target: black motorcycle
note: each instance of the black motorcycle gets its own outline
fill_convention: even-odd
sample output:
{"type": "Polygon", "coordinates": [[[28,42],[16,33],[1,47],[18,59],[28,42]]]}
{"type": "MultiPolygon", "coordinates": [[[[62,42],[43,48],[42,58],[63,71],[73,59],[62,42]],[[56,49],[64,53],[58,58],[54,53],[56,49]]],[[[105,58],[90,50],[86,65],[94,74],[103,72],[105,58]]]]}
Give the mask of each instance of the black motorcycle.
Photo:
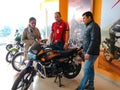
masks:
{"type": "MultiPolygon", "coordinates": [[[[58,77],[59,80],[59,87],[63,86],[62,85],[61,80],[62,76],[63,76],[69,79],[75,78],[79,73],[81,70],[81,61],[83,61],[83,52],[82,54],[81,49],[75,48],[70,49],[62,51],[57,50],[53,50],[49,47],[51,46],[47,46],[40,44],[39,46],[37,43],[37,48],[35,49],[32,48],[28,53],[28,57],[30,61],[28,63],[26,68],[22,70],[20,74],[15,81],[12,87],[12,90],[18,90],[16,89],[23,90],[27,90],[31,84],[34,80],[34,76],[38,73],[40,74],[42,78],[51,77],[55,77],[55,83],[58,77]]],[[[33,46],[34,48],[34,45],[33,46]]]]}
{"type": "Polygon", "coordinates": [[[118,21],[113,24],[109,30],[109,32],[110,38],[106,38],[102,43],[102,46],[104,50],[104,55],[105,59],[109,62],[112,62],[112,60],[116,60],[120,61],[120,18],[118,21]]]}

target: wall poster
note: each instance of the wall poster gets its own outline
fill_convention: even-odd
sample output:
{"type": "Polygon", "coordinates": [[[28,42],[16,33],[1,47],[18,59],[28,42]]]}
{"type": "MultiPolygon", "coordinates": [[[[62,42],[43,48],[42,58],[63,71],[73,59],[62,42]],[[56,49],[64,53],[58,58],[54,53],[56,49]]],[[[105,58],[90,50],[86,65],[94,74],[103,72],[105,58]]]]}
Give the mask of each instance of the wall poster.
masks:
{"type": "Polygon", "coordinates": [[[110,73],[108,74],[114,78],[117,77],[116,80],[119,81],[120,81],[120,76],[119,78],[120,74],[120,11],[119,13],[120,7],[120,0],[111,0],[110,2],[107,0],[102,0],[102,10],[101,25],[102,33],[101,31],[102,37],[102,41],[103,53],[102,51],[100,56],[104,58],[100,58],[98,62],[98,68],[99,68],[108,73],[110,73]],[[107,42],[105,43],[103,43],[103,42],[107,42]]]}
{"type": "Polygon", "coordinates": [[[87,11],[91,11],[92,9],[93,0],[67,0],[69,1],[68,4],[68,20],[70,27],[70,44],[73,46],[80,46],[82,41],[82,36],[84,28],[84,24],[82,22],[82,14],[87,11]]]}

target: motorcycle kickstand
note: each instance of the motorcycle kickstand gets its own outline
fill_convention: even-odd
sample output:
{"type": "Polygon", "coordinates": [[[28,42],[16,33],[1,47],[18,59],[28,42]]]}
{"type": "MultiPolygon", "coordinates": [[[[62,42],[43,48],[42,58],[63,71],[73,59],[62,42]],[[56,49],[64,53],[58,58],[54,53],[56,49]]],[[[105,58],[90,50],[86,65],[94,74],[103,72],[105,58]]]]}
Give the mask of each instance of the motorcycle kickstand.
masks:
{"type": "Polygon", "coordinates": [[[55,78],[54,82],[58,81],[57,80],[58,77],[59,79],[59,87],[64,86],[61,82],[62,74],[63,73],[58,73],[55,78]]]}

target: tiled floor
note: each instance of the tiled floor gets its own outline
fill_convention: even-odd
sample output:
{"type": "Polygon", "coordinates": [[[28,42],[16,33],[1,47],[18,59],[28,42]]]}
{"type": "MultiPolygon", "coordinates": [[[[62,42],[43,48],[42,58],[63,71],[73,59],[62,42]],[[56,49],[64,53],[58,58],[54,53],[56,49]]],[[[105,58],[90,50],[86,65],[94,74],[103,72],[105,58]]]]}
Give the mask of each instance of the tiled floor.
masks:
{"type": "MultiPolygon", "coordinates": [[[[63,87],[59,87],[58,84],[59,83],[54,83],[54,78],[48,78],[44,79],[40,78],[37,76],[36,76],[33,84],[31,85],[30,90],[76,90],[74,89],[78,86],[83,74],[82,71],[81,71],[79,75],[76,78],[72,79],[67,79],[63,77],[62,80],[62,84],[64,84],[64,86],[63,87]]],[[[11,90],[11,88],[16,77],[15,78],[16,72],[12,67],[10,63],[9,65],[5,60],[5,56],[7,51],[6,51],[4,46],[0,46],[0,51],[1,49],[0,56],[0,90],[11,90]]],[[[114,82],[113,80],[109,79],[106,77],[98,73],[96,73],[95,80],[95,90],[120,90],[120,82],[114,82]]]]}

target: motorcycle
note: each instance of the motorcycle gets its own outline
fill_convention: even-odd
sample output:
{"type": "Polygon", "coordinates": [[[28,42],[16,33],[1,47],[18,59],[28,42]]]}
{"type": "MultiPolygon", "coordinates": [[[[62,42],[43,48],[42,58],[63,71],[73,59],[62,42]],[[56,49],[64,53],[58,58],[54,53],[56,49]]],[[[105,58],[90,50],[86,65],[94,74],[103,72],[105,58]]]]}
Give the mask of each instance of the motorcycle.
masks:
{"type": "MultiPolygon", "coordinates": [[[[15,81],[12,87],[12,90],[16,90],[18,89],[23,90],[27,90],[31,84],[34,80],[34,76],[38,73],[40,74],[42,78],[43,78],[55,77],[55,83],[58,77],[59,80],[59,87],[63,86],[62,85],[61,80],[62,76],[63,76],[69,79],[75,78],[80,72],[81,70],[81,60],[82,62],[84,58],[80,48],[73,48],[66,50],[62,51],[56,50],[51,50],[53,49],[49,47],[51,46],[46,46],[43,44],[39,44],[41,45],[36,44],[37,48],[35,49],[31,48],[29,52],[28,53],[28,57],[30,61],[28,63],[25,69],[22,70],[20,74],[15,81]]],[[[34,45],[33,46],[34,48],[34,45]]]]}
{"type": "Polygon", "coordinates": [[[6,55],[6,61],[9,63],[11,63],[12,59],[16,53],[20,52],[18,51],[23,51],[23,44],[19,43],[17,43],[17,45],[13,47],[10,48],[6,55]]]}
{"type": "Polygon", "coordinates": [[[19,46],[20,41],[21,43],[21,35],[19,34],[15,34],[14,44],[13,42],[12,44],[10,43],[6,45],[6,50],[8,51],[15,46],[17,46],[18,45],[19,46]]]}
{"type": "Polygon", "coordinates": [[[104,50],[104,56],[106,60],[106,61],[111,62],[113,61],[111,60],[115,60],[120,61],[120,18],[118,21],[113,24],[109,30],[109,32],[110,38],[106,38],[102,43],[102,46],[104,50]]]}

